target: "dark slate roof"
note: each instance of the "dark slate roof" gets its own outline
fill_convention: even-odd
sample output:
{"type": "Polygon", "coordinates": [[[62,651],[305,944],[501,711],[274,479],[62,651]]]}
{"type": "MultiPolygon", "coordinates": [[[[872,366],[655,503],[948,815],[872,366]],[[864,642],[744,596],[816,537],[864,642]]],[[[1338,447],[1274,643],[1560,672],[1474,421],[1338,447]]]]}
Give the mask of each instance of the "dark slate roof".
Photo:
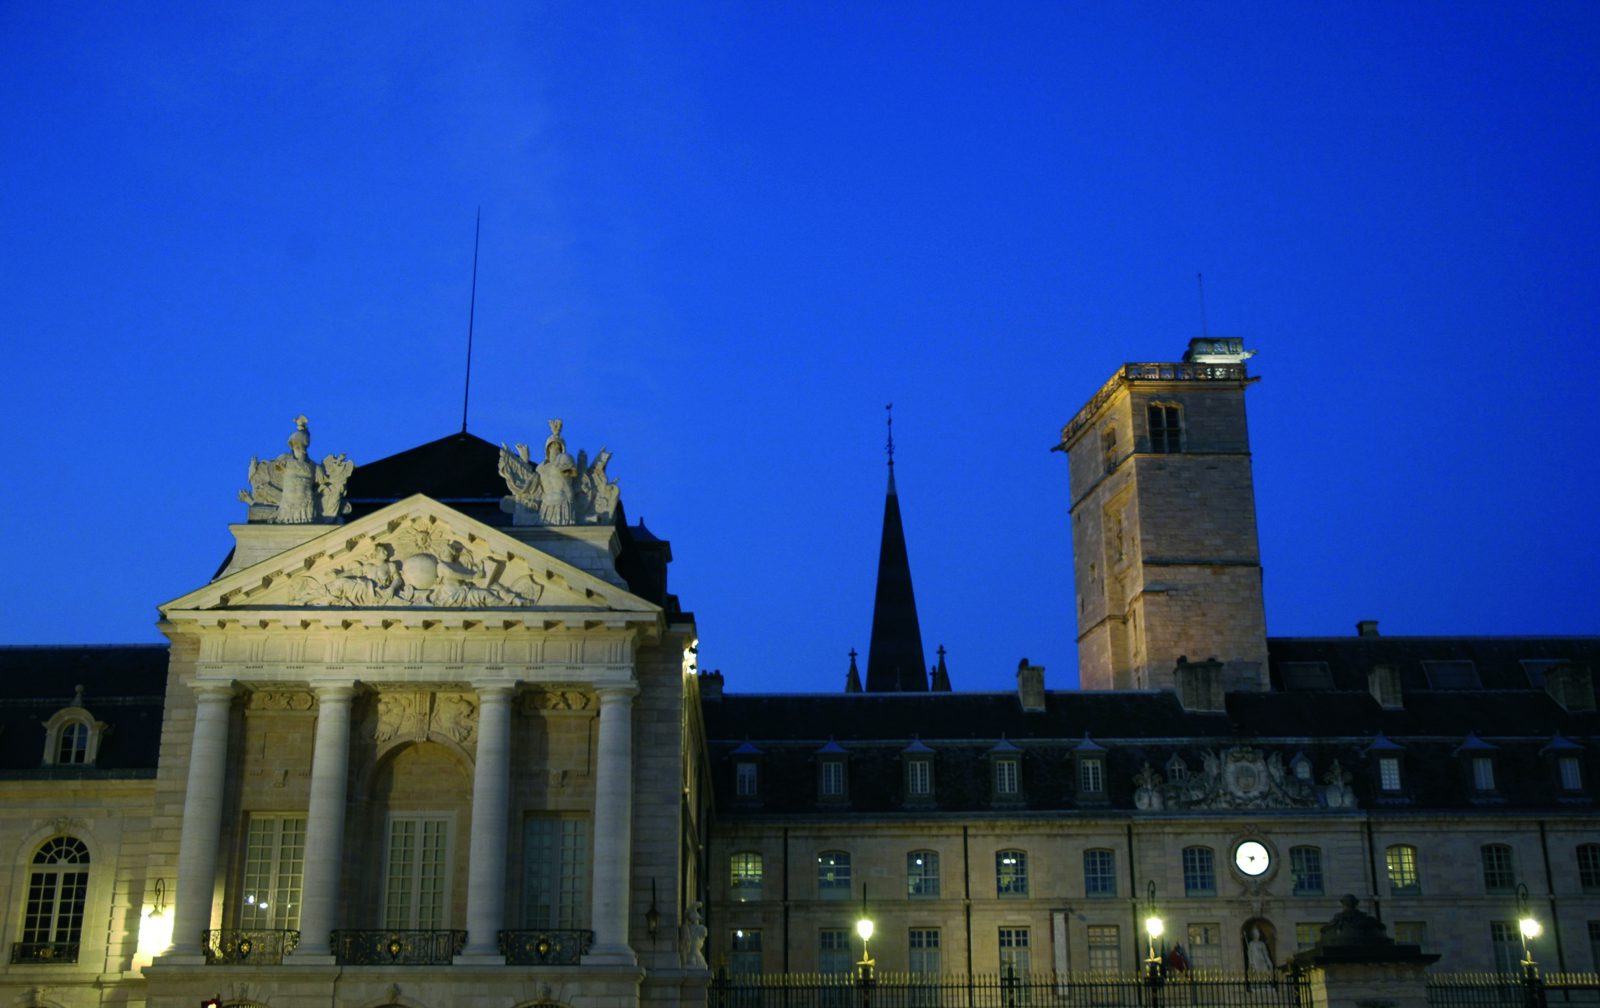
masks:
{"type": "Polygon", "coordinates": [[[1361,808],[1591,808],[1600,783],[1600,712],[1565,709],[1542,689],[1531,688],[1520,661],[1561,659],[1600,672],[1600,638],[1506,638],[1404,638],[1274,639],[1268,643],[1275,687],[1269,692],[1228,694],[1224,713],[1185,712],[1173,693],[1156,691],[1049,692],[1042,712],[1025,712],[1015,693],[724,695],[703,704],[719,803],[725,814],[823,815],[1052,812],[1133,808],[1133,777],[1147,763],[1160,773],[1175,754],[1197,770],[1203,753],[1246,744],[1280,756],[1286,766],[1299,753],[1310,759],[1318,784],[1336,759],[1350,773],[1361,808]],[[993,806],[988,753],[1003,739],[1020,747],[1024,797],[1019,809],[993,806]],[[936,804],[930,810],[905,805],[903,750],[915,739],[934,750],[936,804]],[[848,751],[849,804],[827,804],[817,797],[817,748],[831,738],[848,751]],[[1108,793],[1098,801],[1080,803],[1075,793],[1074,755],[1086,736],[1105,748],[1108,793]],[[1429,689],[1421,660],[1473,660],[1487,689],[1429,689]],[[1378,793],[1375,757],[1366,750],[1380,733],[1399,745],[1406,788],[1398,797],[1378,793]],[[753,804],[732,797],[733,750],[748,743],[760,750],[761,798],[753,804]],[[1473,792],[1462,743],[1474,733],[1493,747],[1497,790],[1489,796],[1473,792]],[[1277,665],[1289,661],[1326,661],[1336,689],[1285,691],[1277,665]],[[1583,748],[1563,751],[1582,760],[1585,794],[1560,793],[1549,744],[1557,735],[1583,748]],[[1388,663],[1402,669],[1404,707],[1385,710],[1367,689],[1370,665],[1388,663]]]}
{"type": "Polygon", "coordinates": [[[0,773],[10,778],[40,776],[63,777],[127,776],[128,771],[152,771],[157,766],[168,660],[167,645],[88,645],[80,646],[0,646],[0,773]],[[106,726],[94,767],[41,770],[45,738],[43,723],[63,708],[73,705],[76,687],[83,686],[82,707],[106,726]]]}
{"type": "Polygon", "coordinates": [[[351,475],[346,493],[354,508],[351,517],[357,517],[414,494],[425,494],[490,525],[509,525],[511,516],[500,510],[499,503],[508,491],[498,471],[500,447],[467,432],[459,432],[357,467],[351,475]]]}

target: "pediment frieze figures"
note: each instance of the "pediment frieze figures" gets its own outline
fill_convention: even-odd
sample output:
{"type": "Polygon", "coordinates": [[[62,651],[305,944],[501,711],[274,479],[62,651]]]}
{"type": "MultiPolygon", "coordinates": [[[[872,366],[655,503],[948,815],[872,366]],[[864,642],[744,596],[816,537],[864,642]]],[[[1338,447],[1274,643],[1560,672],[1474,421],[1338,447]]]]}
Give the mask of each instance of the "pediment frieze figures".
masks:
{"type": "Polygon", "coordinates": [[[529,606],[537,603],[544,587],[534,579],[524,560],[490,551],[470,551],[447,524],[427,517],[417,517],[401,525],[384,541],[373,541],[366,551],[321,571],[313,571],[296,579],[290,596],[296,604],[366,608],[399,607],[479,608],[529,606]]]}
{"type": "Polygon", "coordinates": [[[319,464],[309,457],[310,438],[307,418],[302,415],[295,418],[296,427],[288,439],[289,451],[267,461],[252,456],[248,470],[249,490],[239,492],[239,499],[248,505],[247,521],[255,523],[298,524],[336,523],[352,509],[345,499],[345,486],[355,466],[344,454],[328,455],[319,464]]]}
{"type": "Polygon", "coordinates": [[[1141,808],[1204,809],[1232,809],[1316,807],[1319,803],[1316,787],[1288,771],[1280,753],[1267,754],[1252,746],[1237,746],[1203,753],[1200,771],[1185,766],[1181,774],[1168,774],[1172,779],[1162,784],[1159,775],[1147,766],[1136,781],[1136,805],[1140,802],[1139,793],[1145,792],[1141,808]]]}
{"type": "Polygon", "coordinates": [[[569,453],[562,433],[563,419],[552,419],[542,455],[536,462],[526,443],[517,443],[514,451],[502,442],[499,469],[510,494],[502,500],[501,508],[513,516],[513,526],[546,525],[610,524],[615,516],[620,497],[620,489],[605,471],[612,454],[603,447],[591,465],[585,452],[580,450],[576,460],[569,453]]]}

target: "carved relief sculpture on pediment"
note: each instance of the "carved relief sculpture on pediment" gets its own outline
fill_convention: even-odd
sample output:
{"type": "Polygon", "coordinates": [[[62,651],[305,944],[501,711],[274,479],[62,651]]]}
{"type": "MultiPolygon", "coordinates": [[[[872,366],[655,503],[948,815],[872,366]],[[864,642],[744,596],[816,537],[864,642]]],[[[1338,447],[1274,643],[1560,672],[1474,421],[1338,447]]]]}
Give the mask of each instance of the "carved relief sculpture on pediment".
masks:
{"type": "Polygon", "coordinates": [[[1162,803],[1170,809],[1233,809],[1315,807],[1318,803],[1316,792],[1310,783],[1286,772],[1281,755],[1274,753],[1267,755],[1251,746],[1238,746],[1204,754],[1201,771],[1160,787],[1162,803]]]}
{"type": "Polygon", "coordinates": [[[383,743],[399,739],[423,741],[435,734],[465,746],[473,743],[476,734],[477,704],[470,695],[455,693],[433,693],[421,690],[380,692],[373,707],[371,735],[375,742],[383,743]]]}
{"type": "Polygon", "coordinates": [[[584,451],[580,451],[576,460],[568,453],[562,433],[563,420],[553,419],[548,422],[551,432],[545,443],[542,458],[535,462],[526,443],[517,443],[514,451],[502,442],[499,466],[500,475],[505,479],[509,493],[501,502],[502,509],[513,516],[513,526],[548,525],[553,526],[587,524],[609,525],[613,520],[620,501],[620,489],[605,471],[612,454],[603,446],[591,466],[584,451]]]}
{"type": "Polygon", "coordinates": [[[312,462],[308,454],[310,439],[307,417],[296,417],[296,428],[288,439],[289,451],[267,461],[252,456],[248,472],[250,490],[239,492],[239,499],[248,505],[247,521],[284,524],[336,523],[352,509],[345,499],[345,486],[355,466],[344,454],[326,456],[321,463],[312,462]]]}
{"type": "Polygon", "coordinates": [[[317,566],[294,580],[290,600],[296,604],[364,608],[403,607],[473,608],[518,607],[536,605],[544,590],[524,559],[483,549],[470,549],[461,541],[468,538],[434,516],[420,516],[406,520],[340,559],[317,566]]]}

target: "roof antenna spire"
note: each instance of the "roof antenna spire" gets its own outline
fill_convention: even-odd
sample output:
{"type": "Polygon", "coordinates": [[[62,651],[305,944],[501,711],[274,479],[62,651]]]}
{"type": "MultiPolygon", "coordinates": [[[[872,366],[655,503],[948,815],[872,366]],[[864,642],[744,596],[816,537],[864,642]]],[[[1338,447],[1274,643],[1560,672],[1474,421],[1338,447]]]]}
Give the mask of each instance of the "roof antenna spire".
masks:
{"type": "Polygon", "coordinates": [[[1203,273],[1197,273],[1197,279],[1199,298],[1199,304],[1202,327],[1202,337],[1209,337],[1206,315],[1204,292],[1203,273]]]}
{"type": "Polygon", "coordinates": [[[466,363],[463,400],[462,433],[466,433],[469,400],[475,306],[476,279],[478,267],[479,239],[481,231],[481,204],[477,210],[475,221],[474,250],[471,289],[471,299],[469,305],[469,324],[466,348],[466,363]]]}
{"type": "Polygon", "coordinates": [[[888,464],[892,469],[893,463],[894,445],[892,427],[892,403],[888,403],[885,408],[886,410],[886,422],[888,435],[886,449],[888,460],[888,464]]]}

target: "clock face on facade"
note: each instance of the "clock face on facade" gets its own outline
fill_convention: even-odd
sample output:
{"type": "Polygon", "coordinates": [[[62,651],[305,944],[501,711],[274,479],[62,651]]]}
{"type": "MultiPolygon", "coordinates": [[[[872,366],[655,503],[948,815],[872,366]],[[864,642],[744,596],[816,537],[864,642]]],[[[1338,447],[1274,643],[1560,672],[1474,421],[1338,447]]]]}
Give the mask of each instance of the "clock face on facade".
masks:
{"type": "Polygon", "coordinates": [[[1239,871],[1248,876],[1259,876],[1267,871],[1271,863],[1271,854],[1261,842],[1247,839],[1236,846],[1234,852],[1234,863],[1239,871]]]}

